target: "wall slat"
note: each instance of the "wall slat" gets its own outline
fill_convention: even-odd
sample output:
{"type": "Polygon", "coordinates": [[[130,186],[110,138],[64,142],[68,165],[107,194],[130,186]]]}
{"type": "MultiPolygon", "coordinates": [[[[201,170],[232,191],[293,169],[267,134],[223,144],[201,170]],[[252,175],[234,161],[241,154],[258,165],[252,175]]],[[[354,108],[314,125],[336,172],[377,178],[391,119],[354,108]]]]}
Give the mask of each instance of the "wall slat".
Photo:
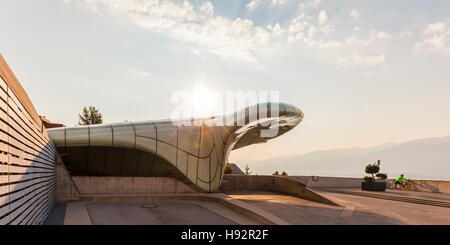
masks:
{"type": "Polygon", "coordinates": [[[30,100],[15,76],[0,55],[0,225],[9,224],[42,224],[51,210],[55,199],[56,175],[56,149],[48,137],[46,130],[42,127],[42,123],[30,100]]]}

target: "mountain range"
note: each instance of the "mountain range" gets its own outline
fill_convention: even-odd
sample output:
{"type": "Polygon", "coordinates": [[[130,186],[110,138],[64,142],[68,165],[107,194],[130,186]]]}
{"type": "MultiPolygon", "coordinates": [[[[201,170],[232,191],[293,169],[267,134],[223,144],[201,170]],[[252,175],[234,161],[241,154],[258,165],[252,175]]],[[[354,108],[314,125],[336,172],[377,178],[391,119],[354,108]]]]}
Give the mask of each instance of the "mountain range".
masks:
{"type": "Polygon", "coordinates": [[[435,179],[450,180],[450,136],[429,138],[410,141],[403,143],[388,143],[380,145],[374,147],[338,149],[321,151],[316,151],[299,155],[284,156],[262,161],[238,164],[241,168],[247,165],[253,173],[262,174],[273,174],[276,170],[280,172],[284,171],[291,175],[306,175],[329,176],[352,177],[363,177],[365,166],[370,163],[374,163],[379,159],[381,162],[381,172],[387,173],[389,178],[394,178],[403,173],[407,178],[420,179],[435,179]]]}

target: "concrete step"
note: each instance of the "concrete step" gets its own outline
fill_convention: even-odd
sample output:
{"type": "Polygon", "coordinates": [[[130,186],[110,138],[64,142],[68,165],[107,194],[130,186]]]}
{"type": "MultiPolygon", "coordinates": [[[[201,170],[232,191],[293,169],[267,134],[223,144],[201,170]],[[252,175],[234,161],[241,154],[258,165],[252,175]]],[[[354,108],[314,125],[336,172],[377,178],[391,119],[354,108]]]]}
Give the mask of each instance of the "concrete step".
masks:
{"type": "Polygon", "coordinates": [[[336,193],[353,195],[360,196],[375,198],[396,201],[412,203],[424,205],[427,205],[441,207],[450,208],[450,202],[444,201],[435,200],[411,197],[406,197],[394,195],[377,193],[374,192],[358,191],[340,190],[332,189],[321,189],[321,191],[336,193]]]}

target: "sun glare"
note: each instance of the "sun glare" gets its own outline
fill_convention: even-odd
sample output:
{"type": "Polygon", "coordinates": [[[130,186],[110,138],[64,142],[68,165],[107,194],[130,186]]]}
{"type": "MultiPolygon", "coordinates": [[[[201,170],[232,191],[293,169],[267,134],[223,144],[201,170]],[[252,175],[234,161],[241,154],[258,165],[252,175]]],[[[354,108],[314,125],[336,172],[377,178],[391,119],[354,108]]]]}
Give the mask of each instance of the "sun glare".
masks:
{"type": "Polygon", "coordinates": [[[220,92],[214,90],[207,87],[202,84],[196,84],[193,90],[192,94],[191,103],[191,107],[193,111],[194,117],[205,117],[214,116],[220,114],[220,92]]]}

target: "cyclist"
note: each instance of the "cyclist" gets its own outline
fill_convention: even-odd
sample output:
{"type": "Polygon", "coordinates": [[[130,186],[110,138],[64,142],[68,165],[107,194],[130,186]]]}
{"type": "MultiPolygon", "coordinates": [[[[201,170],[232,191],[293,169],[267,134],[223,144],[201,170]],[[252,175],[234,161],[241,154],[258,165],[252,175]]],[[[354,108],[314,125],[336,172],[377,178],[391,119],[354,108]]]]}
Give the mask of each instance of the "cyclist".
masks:
{"type": "Polygon", "coordinates": [[[408,179],[404,178],[404,176],[402,173],[396,180],[394,184],[395,188],[398,189],[397,185],[399,185],[403,186],[404,183],[408,181],[408,179]]]}

